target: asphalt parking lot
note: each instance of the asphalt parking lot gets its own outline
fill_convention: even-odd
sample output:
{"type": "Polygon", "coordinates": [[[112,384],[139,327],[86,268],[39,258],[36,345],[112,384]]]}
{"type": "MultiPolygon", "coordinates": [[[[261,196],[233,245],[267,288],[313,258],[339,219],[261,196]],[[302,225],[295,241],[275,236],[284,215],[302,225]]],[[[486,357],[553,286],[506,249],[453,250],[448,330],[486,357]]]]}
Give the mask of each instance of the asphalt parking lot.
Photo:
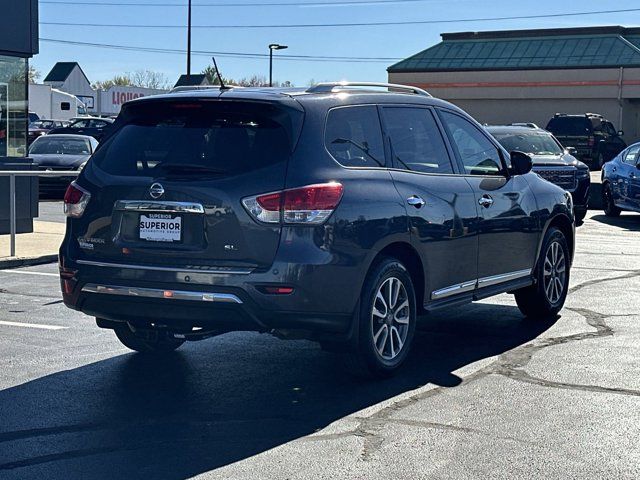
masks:
{"type": "Polygon", "coordinates": [[[423,319],[408,368],[394,379],[378,382],[355,380],[344,373],[338,359],[308,341],[286,342],[262,334],[236,333],[188,345],[164,359],[151,359],[126,351],[111,332],[97,329],[92,319],[65,308],[61,303],[55,264],[0,272],[0,450],[0,479],[146,478],[161,479],[211,478],[244,479],[599,478],[640,478],[640,316],[638,310],[640,291],[640,215],[626,214],[612,221],[596,210],[578,230],[577,251],[567,305],[554,323],[523,319],[510,296],[505,295],[423,319]]]}

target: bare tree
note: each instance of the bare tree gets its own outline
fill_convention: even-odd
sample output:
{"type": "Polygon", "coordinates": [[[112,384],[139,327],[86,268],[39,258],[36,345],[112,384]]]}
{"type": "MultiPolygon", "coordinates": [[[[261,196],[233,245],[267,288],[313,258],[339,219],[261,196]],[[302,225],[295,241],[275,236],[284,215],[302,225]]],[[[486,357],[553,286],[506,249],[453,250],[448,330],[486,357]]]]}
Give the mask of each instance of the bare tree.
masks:
{"type": "Polygon", "coordinates": [[[41,77],[41,73],[32,65],[29,65],[27,74],[29,83],[36,83],[39,78],[41,77]]]}
{"type": "Polygon", "coordinates": [[[169,79],[164,73],[148,70],[138,70],[132,73],[127,73],[132,85],[146,88],[159,89],[168,89],[170,85],[169,79]]]}

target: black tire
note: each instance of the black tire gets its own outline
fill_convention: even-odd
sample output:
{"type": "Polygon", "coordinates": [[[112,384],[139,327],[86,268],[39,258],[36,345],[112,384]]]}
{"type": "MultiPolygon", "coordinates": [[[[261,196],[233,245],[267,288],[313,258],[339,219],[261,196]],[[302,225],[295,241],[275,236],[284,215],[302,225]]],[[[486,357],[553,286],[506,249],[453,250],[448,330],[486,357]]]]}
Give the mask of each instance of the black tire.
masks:
{"type": "Polygon", "coordinates": [[[584,222],[585,217],[587,212],[585,211],[582,211],[578,212],[574,212],[576,226],[581,226],[584,222]]]}
{"type": "Polygon", "coordinates": [[[535,268],[535,279],[534,285],[515,291],[515,300],[520,310],[526,317],[538,319],[546,319],[555,318],[564,305],[568,291],[570,268],[570,254],[564,233],[555,227],[551,227],[545,235],[539,258],[535,268]]]}
{"type": "Polygon", "coordinates": [[[617,217],[621,214],[621,209],[616,206],[614,202],[610,184],[605,182],[602,187],[602,197],[603,209],[606,216],[611,217],[617,217]]]}
{"type": "Polygon", "coordinates": [[[408,355],[414,338],[417,319],[415,293],[412,280],[407,270],[402,263],[393,258],[384,258],[373,266],[368,274],[363,287],[355,321],[359,322],[357,350],[347,356],[347,367],[350,372],[359,376],[381,378],[388,377],[395,373],[404,363],[408,355]],[[377,295],[384,291],[383,300],[377,295]],[[390,299],[385,299],[388,291],[390,299]],[[400,350],[395,352],[399,344],[400,350]]]}
{"type": "Polygon", "coordinates": [[[159,335],[153,339],[145,339],[135,333],[127,326],[124,326],[113,329],[117,337],[123,345],[132,350],[142,353],[168,353],[174,351],[184,343],[184,340],[173,339],[159,335]]]}

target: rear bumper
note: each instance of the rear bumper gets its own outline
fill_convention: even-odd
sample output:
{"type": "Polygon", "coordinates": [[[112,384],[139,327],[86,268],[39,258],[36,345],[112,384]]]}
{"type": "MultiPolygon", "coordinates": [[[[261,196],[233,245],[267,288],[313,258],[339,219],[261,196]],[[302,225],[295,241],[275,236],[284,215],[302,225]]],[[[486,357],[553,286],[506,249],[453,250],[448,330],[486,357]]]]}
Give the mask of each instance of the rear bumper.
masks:
{"type": "Polygon", "coordinates": [[[359,293],[359,270],[351,266],[332,265],[331,255],[314,265],[277,262],[267,271],[248,271],[234,270],[211,272],[200,270],[163,268],[69,260],[63,243],[60,256],[67,278],[61,279],[64,303],[69,307],[89,315],[115,322],[128,322],[141,328],[158,323],[173,331],[185,331],[193,327],[223,331],[258,331],[287,330],[306,331],[305,338],[322,339],[324,334],[333,337],[348,333],[359,293]],[[295,289],[291,294],[265,294],[263,287],[267,286],[286,285],[295,289]]]}

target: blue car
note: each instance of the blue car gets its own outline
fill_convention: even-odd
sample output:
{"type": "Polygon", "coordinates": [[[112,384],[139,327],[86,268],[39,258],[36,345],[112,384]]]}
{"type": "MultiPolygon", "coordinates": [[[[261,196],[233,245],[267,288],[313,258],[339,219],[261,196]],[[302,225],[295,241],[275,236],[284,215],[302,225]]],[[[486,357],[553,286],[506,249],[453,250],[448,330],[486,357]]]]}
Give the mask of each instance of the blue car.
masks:
{"type": "Polygon", "coordinates": [[[611,161],[606,163],[602,171],[602,185],[603,207],[606,215],[612,217],[619,216],[622,210],[626,210],[640,212],[640,142],[632,145],[623,151],[611,161]]]}

